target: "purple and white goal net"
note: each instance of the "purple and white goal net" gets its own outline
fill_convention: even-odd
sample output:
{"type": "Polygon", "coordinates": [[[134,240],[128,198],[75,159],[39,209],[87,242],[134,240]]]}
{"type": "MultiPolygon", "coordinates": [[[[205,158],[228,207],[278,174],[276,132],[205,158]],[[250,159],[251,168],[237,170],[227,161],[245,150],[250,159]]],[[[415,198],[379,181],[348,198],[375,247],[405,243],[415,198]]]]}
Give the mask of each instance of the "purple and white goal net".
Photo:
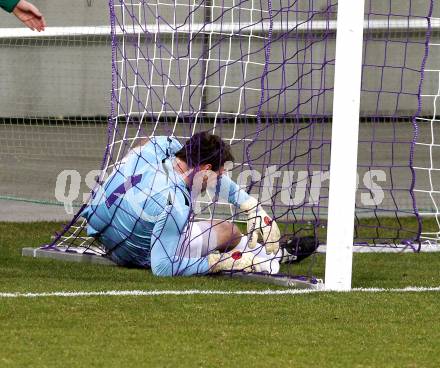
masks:
{"type": "MultiPolygon", "coordinates": [[[[312,235],[324,240],[327,215],[337,8],[337,2],[328,0],[161,0],[110,0],[112,44],[112,92],[108,139],[103,160],[101,182],[142,139],[160,135],[174,136],[183,143],[196,132],[207,131],[219,135],[231,145],[236,161],[229,171],[230,176],[257,199],[277,221],[284,235],[312,235]]],[[[440,147],[434,131],[438,130],[439,64],[438,20],[433,14],[433,1],[416,1],[366,0],[358,169],[359,183],[356,205],[355,244],[417,249],[424,240],[435,243],[439,240],[440,147]]],[[[244,218],[230,205],[217,200],[208,192],[199,197],[192,215],[195,219],[217,219],[240,223],[244,218]]],[[[77,215],[52,244],[59,247],[100,247],[96,240],[84,235],[85,221],[77,215]]]]}

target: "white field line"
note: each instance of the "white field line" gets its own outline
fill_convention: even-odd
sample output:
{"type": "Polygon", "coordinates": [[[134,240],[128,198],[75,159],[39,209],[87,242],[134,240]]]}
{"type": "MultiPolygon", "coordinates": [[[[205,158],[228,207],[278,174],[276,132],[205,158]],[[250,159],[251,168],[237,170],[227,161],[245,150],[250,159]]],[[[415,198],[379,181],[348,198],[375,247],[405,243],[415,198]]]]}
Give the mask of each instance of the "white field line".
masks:
{"type": "MultiPolygon", "coordinates": [[[[303,289],[287,289],[285,290],[255,290],[233,291],[211,290],[153,290],[149,291],[137,290],[125,290],[119,291],[115,290],[109,291],[97,291],[93,292],[79,291],[66,292],[68,291],[50,292],[34,293],[30,292],[26,293],[14,292],[7,293],[4,292],[0,293],[0,298],[29,298],[52,297],[82,297],[105,296],[167,296],[210,295],[225,295],[229,296],[240,295],[270,295],[274,296],[281,295],[289,295],[308,294],[318,292],[326,292],[326,291],[303,289]]],[[[352,292],[381,293],[394,293],[417,292],[440,292],[440,286],[438,287],[410,287],[390,289],[384,288],[355,288],[350,291],[352,292]]]]}

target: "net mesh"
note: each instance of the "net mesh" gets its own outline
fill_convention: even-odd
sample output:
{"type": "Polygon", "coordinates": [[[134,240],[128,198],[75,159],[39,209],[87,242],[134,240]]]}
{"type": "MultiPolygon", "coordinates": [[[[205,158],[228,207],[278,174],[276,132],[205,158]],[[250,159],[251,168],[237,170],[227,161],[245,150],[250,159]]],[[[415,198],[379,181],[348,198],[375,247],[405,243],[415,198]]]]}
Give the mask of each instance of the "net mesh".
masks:
{"type": "MultiPolygon", "coordinates": [[[[25,30],[17,19],[4,11],[0,12],[0,49],[3,56],[0,74],[3,86],[0,92],[0,199],[6,198],[40,203],[59,204],[55,191],[58,174],[65,169],[76,170],[84,179],[90,170],[99,168],[103,150],[106,145],[111,83],[111,41],[109,36],[108,11],[107,7],[89,6],[86,1],[74,4],[67,0],[60,0],[52,3],[36,0],[34,4],[41,10],[49,21],[49,28],[40,33],[25,30]],[[105,25],[107,33],[98,25],[105,25]]],[[[90,190],[83,179],[79,193],[86,193],[90,190]]],[[[83,201],[82,195],[75,199],[75,204],[79,205],[83,201]]],[[[36,207],[41,212],[48,212],[48,207],[36,207]]],[[[3,207],[16,202],[2,202],[3,207]]]]}
{"type": "MultiPolygon", "coordinates": [[[[171,134],[183,143],[196,132],[207,131],[218,135],[231,144],[236,161],[230,172],[231,177],[256,197],[280,225],[283,234],[325,236],[330,150],[337,1],[240,1],[236,0],[174,1],[125,1],[110,1],[112,37],[112,103],[108,142],[102,169],[107,175],[144,138],[171,134]]],[[[399,248],[418,243],[421,233],[432,240],[438,239],[438,145],[435,139],[439,90],[432,89],[432,83],[438,76],[438,34],[430,32],[430,23],[437,21],[432,1],[409,1],[399,5],[395,2],[370,0],[366,4],[359,154],[359,186],[356,209],[356,243],[385,244],[399,248]],[[421,90],[424,67],[427,62],[426,74],[430,91],[421,90]],[[423,222],[425,216],[435,221],[423,222]]],[[[244,220],[241,214],[230,204],[215,200],[207,193],[199,199],[194,219],[244,220]]],[[[76,216],[56,240],[55,245],[89,247],[99,244],[84,234],[85,222],[76,216]]],[[[77,154],[84,144],[73,144],[77,154]]]]}
{"type": "Polygon", "coordinates": [[[440,122],[439,118],[440,98],[440,32],[439,28],[440,20],[440,6],[434,2],[434,7],[430,22],[432,26],[429,44],[429,56],[426,63],[425,73],[421,98],[422,111],[429,111],[429,114],[422,114],[417,118],[418,134],[416,140],[414,164],[414,168],[416,176],[415,186],[414,190],[418,209],[422,224],[422,232],[421,237],[424,245],[428,247],[440,244],[440,217],[439,213],[440,205],[440,167],[439,163],[440,157],[439,134],[440,122]]]}

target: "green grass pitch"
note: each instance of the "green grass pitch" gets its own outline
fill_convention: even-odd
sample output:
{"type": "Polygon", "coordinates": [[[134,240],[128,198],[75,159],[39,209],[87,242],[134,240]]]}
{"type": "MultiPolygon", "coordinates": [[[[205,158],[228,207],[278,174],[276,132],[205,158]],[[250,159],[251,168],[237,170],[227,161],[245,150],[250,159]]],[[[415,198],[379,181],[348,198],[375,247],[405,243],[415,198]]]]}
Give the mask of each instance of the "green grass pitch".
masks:
{"type": "MultiPolygon", "coordinates": [[[[440,367],[440,292],[401,293],[397,292],[367,293],[353,292],[349,293],[320,293],[297,295],[228,295],[88,296],[78,297],[0,298],[0,367],[279,367],[440,367]]],[[[46,259],[21,258],[20,251],[23,246],[37,246],[49,241],[49,235],[61,227],[56,223],[10,224],[0,223],[0,293],[23,292],[133,290],[263,290],[275,287],[257,283],[211,277],[171,278],[155,278],[147,271],[81,264],[67,263],[46,259]]],[[[440,254],[355,254],[353,287],[398,288],[408,286],[440,286],[440,254]]],[[[322,276],[324,259],[318,255],[314,269],[317,276],[322,276]]]]}

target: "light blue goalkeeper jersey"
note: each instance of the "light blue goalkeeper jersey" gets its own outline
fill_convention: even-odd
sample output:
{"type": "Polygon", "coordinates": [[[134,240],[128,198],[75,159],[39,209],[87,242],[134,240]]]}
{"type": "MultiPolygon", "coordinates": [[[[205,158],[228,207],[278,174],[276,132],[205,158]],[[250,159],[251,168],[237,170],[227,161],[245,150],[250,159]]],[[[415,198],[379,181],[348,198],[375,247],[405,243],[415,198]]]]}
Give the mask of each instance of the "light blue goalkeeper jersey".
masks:
{"type": "MultiPolygon", "coordinates": [[[[87,232],[89,236],[97,237],[109,252],[114,261],[123,266],[150,267],[154,274],[164,276],[204,274],[209,270],[207,258],[185,258],[180,256],[178,250],[180,240],[190,215],[191,195],[183,179],[173,168],[174,154],[183,147],[174,137],[154,137],[145,145],[134,150],[120,163],[116,165],[114,170],[102,187],[95,191],[90,205],[81,214],[88,221],[87,232]]],[[[238,205],[249,198],[248,194],[242,190],[224,174],[219,183],[229,189],[229,202],[238,205]]]]}

